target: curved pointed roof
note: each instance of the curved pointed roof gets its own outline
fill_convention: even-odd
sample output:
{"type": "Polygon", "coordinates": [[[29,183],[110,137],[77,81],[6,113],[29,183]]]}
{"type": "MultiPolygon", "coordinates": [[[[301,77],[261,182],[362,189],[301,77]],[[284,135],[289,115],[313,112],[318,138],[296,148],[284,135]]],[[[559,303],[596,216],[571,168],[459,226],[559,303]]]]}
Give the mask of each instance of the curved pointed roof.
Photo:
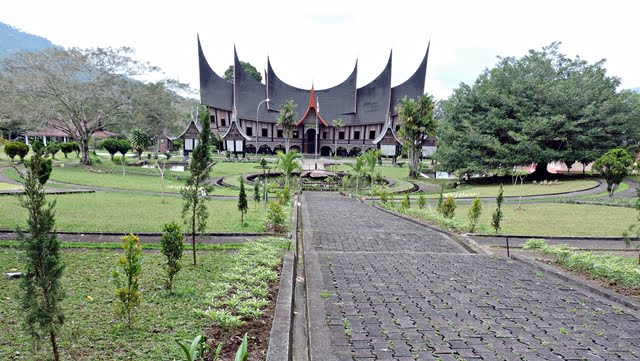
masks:
{"type": "Polygon", "coordinates": [[[398,114],[395,109],[400,99],[406,96],[409,98],[418,98],[424,94],[424,90],[427,66],[430,45],[429,41],[426,52],[418,68],[411,77],[401,84],[392,88],[391,91],[391,113],[394,115],[398,114]]]}
{"type": "Polygon", "coordinates": [[[391,78],[392,56],[391,52],[386,66],[379,76],[368,84],[362,87],[357,89],[357,116],[355,122],[360,123],[370,122],[373,119],[386,120],[389,114],[391,91],[391,78]]]}
{"type": "Polygon", "coordinates": [[[234,91],[234,103],[237,117],[240,119],[255,119],[258,104],[267,98],[267,93],[265,85],[255,79],[247,72],[246,72],[241,64],[234,45],[234,81],[233,85],[234,91]]]}
{"type": "Polygon", "coordinates": [[[197,37],[199,61],[200,89],[201,104],[207,105],[216,108],[227,110],[232,110],[233,106],[233,85],[215,73],[210,66],[203,52],[200,41],[199,36],[197,37]]]}
{"type": "Polygon", "coordinates": [[[297,88],[290,85],[281,80],[275,73],[268,57],[267,62],[267,94],[270,100],[268,103],[269,109],[275,111],[279,111],[280,107],[289,100],[293,100],[295,104],[301,107],[308,101],[310,94],[309,90],[297,88]]]}
{"type": "Polygon", "coordinates": [[[333,87],[315,91],[315,95],[320,107],[319,111],[326,119],[335,119],[346,114],[351,114],[356,112],[356,87],[358,63],[357,59],[353,70],[349,77],[339,84],[333,87]]]}

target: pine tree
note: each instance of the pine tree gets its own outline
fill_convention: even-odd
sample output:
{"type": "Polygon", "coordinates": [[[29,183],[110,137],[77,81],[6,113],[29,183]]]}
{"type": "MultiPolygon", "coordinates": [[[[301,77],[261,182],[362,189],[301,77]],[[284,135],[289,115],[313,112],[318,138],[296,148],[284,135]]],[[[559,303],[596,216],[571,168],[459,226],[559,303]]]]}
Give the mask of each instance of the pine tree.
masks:
{"type": "Polygon", "coordinates": [[[244,185],[244,181],[242,175],[240,178],[240,189],[238,205],[238,209],[241,213],[241,224],[244,225],[244,216],[247,212],[248,210],[248,203],[244,185]]]}
{"type": "Polygon", "coordinates": [[[51,171],[51,160],[44,157],[44,149],[40,148],[35,152],[30,161],[26,163],[27,169],[26,175],[20,174],[24,185],[24,192],[19,199],[20,205],[28,211],[27,232],[17,229],[17,239],[26,248],[26,255],[25,276],[22,281],[23,294],[22,307],[25,312],[25,327],[34,339],[40,339],[49,336],[55,360],[60,360],[56,338],[58,331],[64,321],[64,317],[60,304],[65,295],[60,282],[64,266],[61,260],[59,250],[60,246],[55,227],[55,201],[47,204],[44,191],[44,185],[48,179],[51,171]]]}
{"type": "Polygon", "coordinates": [[[199,136],[199,141],[192,154],[192,158],[190,164],[190,176],[187,178],[186,183],[181,192],[184,203],[183,206],[182,215],[185,223],[188,227],[192,242],[193,261],[194,267],[196,264],[196,234],[205,232],[208,216],[208,211],[205,203],[207,192],[210,188],[205,183],[209,175],[209,172],[213,164],[210,152],[211,132],[209,114],[207,107],[202,107],[199,113],[199,119],[202,129],[199,136]]]}
{"type": "Polygon", "coordinates": [[[496,199],[497,206],[495,211],[492,216],[492,225],[495,230],[496,234],[501,228],[500,223],[503,218],[503,214],[501,209],[501,205],[503,201],[503,188],[502,184],[500,184],[497,198],[496,199]]]}

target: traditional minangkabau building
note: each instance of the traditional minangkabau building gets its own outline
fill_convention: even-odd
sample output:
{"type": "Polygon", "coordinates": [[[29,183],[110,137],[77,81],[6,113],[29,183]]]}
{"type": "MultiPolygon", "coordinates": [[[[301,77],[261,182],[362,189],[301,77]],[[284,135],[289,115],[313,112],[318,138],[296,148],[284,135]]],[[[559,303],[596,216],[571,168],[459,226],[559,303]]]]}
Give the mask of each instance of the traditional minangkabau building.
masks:
{"type": "MultiPolygon", "coordinates": [[[[264,85],[244,70],[234,47],[234,83],[227,81],[214,72],[207,61],[198,38],[198,47],[201,103],[209,108],[212,131],[222,138],[221,147],[231,153],[270,154],[280,150],[285,151],[284,130],[276,123],[281,105],[292,99],[297,105],[297,121],[289,142],[289,148],[305,154],[326,156],[337,155],[356,155],[369,149],[380,149],[383,155],[396,156],[400,143],[395,133],[399,127],[396,106],[402,97],[417,98],[424,94],[429,45],[418,68],[409,79],[397,86],[391,87],[392,53],[381,74],[367,85],[357,88],[357,62],[350,76],[340,84],[328,89],[315,90],[313,85],[308,89],[300,89],[287,84],[276,75],[268,58],[264,85]],[[333,127],[334,119],[343,119],[342,127],[333,127]]],[[[192,121],[181,137],[185,140],[184,154],[188,155],[195,146],[199,127],[192,121]]],[[[426,145],[435,145],[428,139],[426,145]]]]}

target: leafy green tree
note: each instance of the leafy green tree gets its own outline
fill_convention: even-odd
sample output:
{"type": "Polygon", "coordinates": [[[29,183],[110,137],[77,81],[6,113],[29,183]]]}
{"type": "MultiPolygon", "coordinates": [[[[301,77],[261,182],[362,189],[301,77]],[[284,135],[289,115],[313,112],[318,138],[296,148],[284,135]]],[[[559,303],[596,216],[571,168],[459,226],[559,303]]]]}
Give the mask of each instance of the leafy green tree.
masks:
{"type": "Polygon", "coordinates": [[[530,50],[528,54],[518,59],[511,57],[502,58],[494,68],[485,70],[472,85],[462,84],[442,106],[442,118],[438,131],[438,165],[441,170],[465,174],[482,173],[497,169],[507,170],[519,165],[538,164],[533,177],[548,177],[547,163],[554,161],[563,161],[568,164],[578,161],[584,164],[594,161],[599,155],[614,147],[639,144],[638,127],[634,126],[640,114],[640,95],[625,91],[617,92],[620,82],[618,78],[606,75],[604,60],[591,64],[577,57],[573,60],[560,52],[559,43],[554,43],[540,50],[530,50]]]}
{"type": "Polygon", "coordinates": [[[2,93],[3,107],[7,117],[18,120],[29,126],[36,127],[47,125],[71,135],[79,143],[82,153],[81,164],[90,164],[89,151],[89,142],[93,134],[100,130],[116,126],[130,119],[135,108],[133,103],[139,82],[130,80],[136,76],[157,74],[160,70],[147,63],[134,59],[132,48],[106,48],[84,49],[55,47],[36,52],[21,52],[0,61],[0,93],[2,93]]]}
{"type": "Polygon", "coordinates": [[[419,172],[419,163],[423,142],[430,136],[435,136],[437,124],[433,117],[434,105],[433,97],[429,95],[425,94],[416,100],[405,97],[401,99],[397,107],[398,116],[400,120],[400,129],[398,134],[403,141],[403,146],[407,149],[410,162],[410,169],[409,176],[416,179],[419,172]]]}
{"type": "Polygon", "coordinates": [[[467,215],[470,225],[470,232],[474,232],[476,227],[478,223],[479,218],[481,214],[482,210],[480,199],[476,197],[471,206],[469,210],[467,215]]]}
{"type": "Polygon", "coordinates": [[[358,155],[360,156],[357,156],[354,163],[353,164],[349,164],[352,168],[354,172],[354,176],[356,181],[356,185],[355,194],[359,194],[359,181],[366,173],[365,163],[365,159],[362,155],[358,155]]]}
{"type": "Polygon", "coordinates": [[[107,138],[100,143],[100,146],[106,150],[111,156],[111,160],[113,160],[113,156],[120,151],[120,141],[116,139],[112,138],[107,138]]]}
{"type": "Polygon", "coordinates": [[[289,186],[289,180],[292,172],[298,170],[303,169],[298,161],[303,156],[294,150],[286,153],[284,153],[281,151],[277,151],[276,154],[278,159],[277,160],[276,167],[281,170],[282,170],[285,176],[285,185],[289,186]]]}
{"type": "Polygon", "coordinates": [[[184,247],[184,236],[180,226],[174,222],[172,222],[163,226],[163,233],[160,239],[161,250],[167,259],[167,263],[164,265],[168,276],[165,287],[172,293],[173,287],[173,280],[175,276],[181,268],[180,259],[182,258],[184,247]]]}
{"type": "Polygon", "coordinates": [[[183,200],[183,204],[182,215],[191,235],[193,258],[193,264],[196,265],[196,235],[205,231],[209,214],[206,204],[206,195],[210,188],[206,184],[210,170],[213,165],[210,149],[211,133],[208,107],[201,107],[199,113],[199,120],[202,125],[202,130],[199,136],[199,141],[193,152],[189,168],[190,170],[190,176],[186,179],[186,183],[181,192],[183,200]]]}
{"type": "Polygon", "coordinates": [[[607,190],[609,193],[609,197],[613,196],[617,187],[631,171],[631,167],[633,164],[633,159],[626,149],[616,148],[610,150],[595,161],[592,167],[595,171],[599,172],[605,179],[607,183],[607,190]]]}
{"type": "Polygon", "coordinates": [[[267,210],[267,218],[269,227],[275,232],[284,232],[286,225],[286,214],[284,210],[282,205],[278,202],[273,201],[269,201],[266,206],[267,210]]]}
{"type": "Polygon", "coordinates": [[[139,159],[141,159],[143,151],[151,146],[153,142],[153,138],[151,136],[147,135],[136,129],[132,132],[131,137],[131,145],[134,150],[137,154],[139,159]]]}
{"type": "Polygon", "coordinates": [[[296,118],[297,116],[295,110],[297,106],[293,100],[289,100],[281,105],[277,119],[277,124],[283,128],[283,132],[285,137],[285,144],[286,152],[289,153],[289,140],[292,135],[292,130],[296,122],[296,118]]]}
{"type": "Polygon", "coordinates": [[[141,260],[143,256],[142,245],[138,237],[130,234],[122,237],[121,236],[123,253],[119,256],[117,264],[122,268],[122,274],[117,270],[113,272],[113,277],[116,288],[115,294],[116,300],[114,307],[116,315],[126,320],[128,328],[131,328],[134,320],[134,312],[137,306],[139,306],[141,299],[141,294],[139,286],[139,281],[142,270],[141,260]]]}
{"type": "Polygon", "coordinates": [[[247,213],[248,209],[248,205],[247,196],[245,191],[244,180],[242,175],[240,178],[240,187],[238,203],[238,210],[240,211],[241,215],[241,224],[244,225],[244,215],[247,213]]]}
{"type": "Polygon", "coordinates": [[[22,308],[24,312],[26,329],[33,338],[37,340],[47,336],[51,344],[55,361],[60,359],[57,342],[57,335],[64,321],[64,316],[60,304],[64,297],[64,292],[60,283],[64,267],[60,255],[60,243],[55,230],[55,200],[50,203],[46,202],[44,187],[51,171],[51,159],[45,159],[43,149],[38,149],[26,166],[26,176],[18,171],[24,186],[24,191],[19,197],[19,204],[27,210],[27,233],[17,228],[17,239],[26,249],[25,275],[21,284],[23,292],[22,297],[22,308]]]}
{"type": "MultiPolygon", "coordinates": [[[[248,62],[240,61],[243,69],[253,78],[260,82],[262,81],[262,76],[260,72],[252,65],[248,62]]],[[[234,82],[234,65],[230,65],[228,69],[224,72],[224,79],[232,83],[234,82]]]]}
{"type": "Polygon", "coordinates": [[[496,209],[493,214],[492,217],[492,226],[497,234],[500,231],[501,227],[501,222],[503,218],[503,214],[501,208],[501,207],[503,200],[503,188],[502,184],[500,184],[497,197],[496,198],[496,205],[497,203],[496,209]]]}

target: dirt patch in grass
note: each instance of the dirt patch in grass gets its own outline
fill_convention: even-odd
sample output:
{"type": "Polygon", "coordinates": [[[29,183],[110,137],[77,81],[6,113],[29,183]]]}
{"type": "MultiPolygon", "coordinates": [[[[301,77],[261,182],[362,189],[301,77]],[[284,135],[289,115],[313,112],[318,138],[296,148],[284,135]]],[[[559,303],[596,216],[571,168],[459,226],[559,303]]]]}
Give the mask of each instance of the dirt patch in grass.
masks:
{"type": "Polygon", "coordinates": [[[549,265],[559,270],[579,277],[604,288],[629,297],[635,301],[640,303],[640,289],[630,287],[605,279],[605,278],[592,275],[586,272],[574,270],[550,260],[539,259],[537,260],[549,265]]]}
{"type": "MultiPolygon", "coordinates": [[[[216,327],[206,327],[205,332],[207,343],[214,350],[221,341],[224,344],[218,360],[233,360],[238,349],[242,342],[244,334],[247,332],[249,357],[248,361],[261,361],[266,359],[269,344],[269,340],[276,304],[279,288],[279,277],[278,281],[271,283],[269,287],[269,303],[264,309],[264,314],[259,318],[251,321],[247,321],[243,326],[235,329],[224,329],[216,327]]],[[[206,360],[213,360],[213,354],[208,352],[206,356],[206,360]]],[[[276,271],[281,275],[282,266],[279,266],[276,271]]]]}

